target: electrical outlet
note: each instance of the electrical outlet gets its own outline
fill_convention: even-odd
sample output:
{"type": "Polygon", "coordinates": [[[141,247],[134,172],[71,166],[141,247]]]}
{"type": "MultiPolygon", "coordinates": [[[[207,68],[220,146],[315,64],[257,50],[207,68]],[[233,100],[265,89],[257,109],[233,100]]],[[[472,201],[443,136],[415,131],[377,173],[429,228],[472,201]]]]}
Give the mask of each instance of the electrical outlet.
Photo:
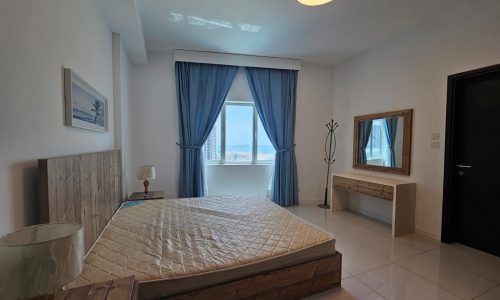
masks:
{"type": "Polygon", "coordinates": [[[431,144],[431,148],[434,149],[438,149],[439,147],[439,141],[432,141],[431,144]]]}
{"type": "Polygon", "coordinates": [[[439,140],[440,138],[440,134],[438,133],[432,133],[431,136],[431,140],[439,140]]]}

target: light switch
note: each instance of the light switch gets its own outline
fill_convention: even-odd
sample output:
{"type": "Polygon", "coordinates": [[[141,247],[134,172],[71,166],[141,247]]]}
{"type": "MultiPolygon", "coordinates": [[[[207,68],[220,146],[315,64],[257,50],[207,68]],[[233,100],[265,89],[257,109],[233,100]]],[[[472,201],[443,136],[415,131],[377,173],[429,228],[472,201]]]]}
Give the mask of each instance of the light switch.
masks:
{"type": "Polygon", "coordinates": [[[438,133],[432,133],[431,136],[431,148],[433,149],[437,149],[439,148],[440,138],[440,134],[438,133]]]}

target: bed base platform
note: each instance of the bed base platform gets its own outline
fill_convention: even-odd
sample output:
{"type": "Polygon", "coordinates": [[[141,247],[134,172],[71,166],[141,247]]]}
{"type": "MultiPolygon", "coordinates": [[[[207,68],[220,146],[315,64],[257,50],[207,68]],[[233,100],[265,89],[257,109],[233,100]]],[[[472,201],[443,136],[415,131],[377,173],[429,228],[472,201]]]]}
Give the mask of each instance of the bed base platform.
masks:
{"type": "Polygon", "coordinates": [[[182,300],[186,299],[201,300],[214,299],[243,300],[257,299],[261,300],[268,299],[300,299],[341,285],[341,253],[337,252],[336,254],[304,263],[247,277],[242,279],[182,294],[161,298],[156,297],[162,294],[161,286],[151,284],[146,282],[139,285],[139,299],[157,299],[182,300]]]}
{"type": "MultiPolygon", "coordinates": [[[[123,199],[122,184],[121,154],[119,150],[108,151],[39,160],[40,208],[40,217],[42,222],[72,222],[81,223],[84,228],[85,249],[87,254],[99,238],[121,204],[123,199]]],[[[247,277],[242,277],[243,272],[232,280],[222,277],[218,281],[212,280],[213,285],[207,282],[207,287],[203,287],[204,277],[199,273],[200,277],[185,281],[184,286],[180,277],[177,283],[174,276],[164,280],[145,281],[139,284],[139,299],[227,299],[231,300],[254,299],[300,299],[339,286],[341,282],[341,252],[334,253],[334,243],[327,253],[321,254],[314,251],[304,253],[301,257],[315,257],[305,262],[286,267],[274,267],[274,270],[264,271],[249,271],[247,277]],[[316,253],[316,255],[308,256],[308,253],[316,253]],[[174,291],[173,287],[180,287],[174,291]]],[[[97,276],[94,281],[102,281],[97,276]]],[[[324,243],[329,242],[323,238],[324,243]]],[[[217,276],[223,275],[209,274],[217,276]]]]}

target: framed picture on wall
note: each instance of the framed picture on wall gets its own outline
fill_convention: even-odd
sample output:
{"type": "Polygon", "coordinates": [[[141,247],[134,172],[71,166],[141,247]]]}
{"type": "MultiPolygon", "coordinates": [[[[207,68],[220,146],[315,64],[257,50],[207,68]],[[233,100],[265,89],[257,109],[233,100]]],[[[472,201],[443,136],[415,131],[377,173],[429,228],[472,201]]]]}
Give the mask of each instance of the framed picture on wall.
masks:
{"type": "Polygon", "coordinates": [[[108,100],[69,68],[64,68],[64,86],[65,108],[65,125],[80,128],[101,132],[104,132],[108,130],[108,100]]]}

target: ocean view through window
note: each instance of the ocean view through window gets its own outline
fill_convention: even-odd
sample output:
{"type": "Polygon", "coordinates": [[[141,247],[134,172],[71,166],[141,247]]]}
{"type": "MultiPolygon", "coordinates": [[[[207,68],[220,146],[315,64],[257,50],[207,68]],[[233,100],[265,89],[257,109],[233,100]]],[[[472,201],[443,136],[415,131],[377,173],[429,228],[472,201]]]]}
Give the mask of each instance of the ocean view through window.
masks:
{"type": "Polygon", "coordinates": [[[265,131],[254,106],[253,102],[242,102],[228,101],[224,106],[203,148],[203,154],[205,162],[211,164],[261,164],[272,163],[274,159],[275,150],[265,131]]]}

